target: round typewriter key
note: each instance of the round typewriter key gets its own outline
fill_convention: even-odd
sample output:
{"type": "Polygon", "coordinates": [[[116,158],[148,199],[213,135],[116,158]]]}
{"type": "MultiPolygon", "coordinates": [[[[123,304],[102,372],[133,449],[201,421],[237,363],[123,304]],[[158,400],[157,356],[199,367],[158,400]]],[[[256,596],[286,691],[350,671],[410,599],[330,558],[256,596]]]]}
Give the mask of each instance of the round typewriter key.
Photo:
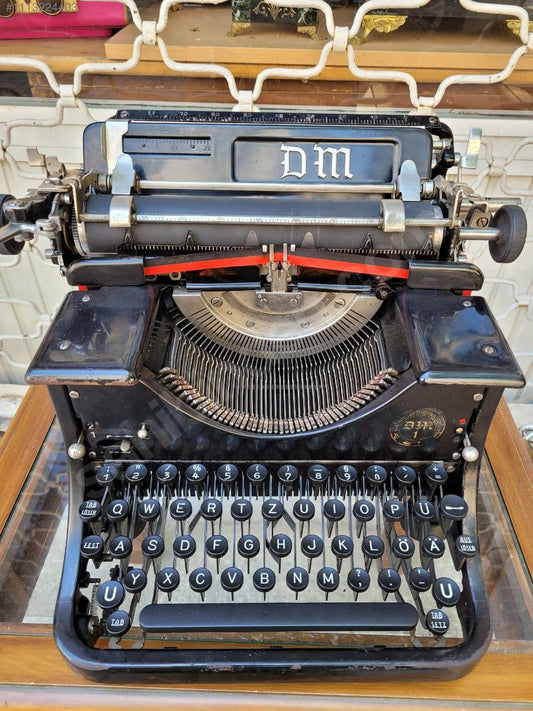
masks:
{"type": "Polygon", "coordinates": [[[322,554],[323,550],[323,543],[322,539],[318,536],[314,534],[308,534],[302,538],[301,543],[301,549],[303,554],[308,557],[313,558],[317,557],[322,554]]]}
{"type": "Polygon", "coordinates": [[[196,541],[192,536],[188,535],[178,536],[174,541],[173,546],[173,551],[176,557],[183,559],[192,556],[196,550],[196,541]]]}
{"type": "Polygon", "coordinates": [[[293,514],[298,520],[303,521],[307,521],[312,519],[315,513],[315,508],[314,504],[310,501],[305,499],[301,499],[296,501],[293,507],[293,514]]]}
{"type": "Polygon", "coordinates": [[[126,536],[120,535],[113,538],[110,542],[108,551],[110,555],[114,558],[118,559],[122,559],[127,557],[131,554],[132,548],[132,542],[130,538],[126,536]]]}
{"type": "Polygon", "coordinates": [[[245,475],[247,480],[253,484],[256,485],[262,484],[266,479],[268,475],[267,469],[264,465],[260,464],[251,464],[246,470],[245,475]]]}
{"type": "Polygon", "coordinates": [[[96,473],[96,480],[99,484],[103,486],[107,486],[111,484],[118,476],[119,470],[117,466],[113,464],[107,463],[102,466],[96,473]]]}
{"type": "Polygon", "coordinates": [[[298,479],[299,473],[297,468],[293,465],[288,464],[284,464],[278,468],[277,473],[277,478],[282,484],[289,485],[293,483],[298,479]]]}
{"type": "Polygon", "coordinates": [[[436,513],[434,505],[429,501],[425,499],[422,499],[415,502],[413,508],[414,514],[418,519],[425,520],[430,520],[434,518],[436,513]]]}
{"type": "Polygon", "coordinates": [[[434,463],[427,467],[424,473],[425,478],[427,483],[433,486],[437,486],[445,483],[448,478],[448,474],[446,470],[442,464],[434,463]]]}
{"type": "Polygon", "coordinates": [[[309,581],[309,576],[306,570],[300,567],[293,567],[287,572],[286,579],[286,583],[290,590],[296,592],[300,592],[306,589],[308,585],[309,581]]]}
{"type": "Polygon", "coordinates": [[[345,558],[350,556],[353,552],[354,547],[352,539],[346,535],[342,534],[334,537],[331,542],[331,549],[334,555],[338,558],[345,558]]]}
{"type": "Polygon", "coordinates": [[[415,550],[415,545],[411,538],[407,536],[403,535],[398,535],[393,541],[391,546],[393,554],[400,559],[407,559],[411,558],[414,554],[415,550]]]}
{"type": "Polygon", "coordinates": [[[189,500],[184,498],[179,498],[181,499],[176,499],[171,502],[169,509],[170,516],[175,520],[180,521],[186,520],[190,516],[192,512],[192,505],[189,500]]]}
{"type": "Polygon", "coordinates": [[[251,516],[253,512],[253,507],[250,501],[243,499],[239,499],[232,502],[230,511],[232,516],[235,520],[242,521],[248,520],[251,516]]]}
{"type": "Polygon", "coordinates": [[[81,543],[80,550],[81,556],[87,559],[98,557],[102,553],[104,546],[104,542],[102,538],[98,535],[90,535],[83,539],[81,543]]]}
{"type": "Polygon", "coordinates": [[[211,557],[215,558],[219,558],[223,556],[227,553],[228,549],[228,542],[225,536],[219,534],[215,534],[207,539],[205,542],[205,547],[207,554],[211,557]]]}
{"type": "Polygon", "coordinates": [[[161,511],[161,507],[158,501],[154,499],[145,499],[138,502],[137,513],[140,519],[144,521],[152,521],[156,519],[159,515],[161,511]]]}
{"type": "Polygon", "coordinates": [[[383,466],[379,465],[371,465],[365,470],[365,475],[370,482],[375,485],[380,486],[386,482],[388,475],[386,470],[383,466]]]}
{"type": "Polygon", "coordinates": [[[237,550],[241,556],[247,558],[251,558],[255,556],[259,553],[260,547],[260,543],[258,539],[255,535],[251,534],[247,534],[239,539],[237,545],[237,550]]]}
{"type": "Polygon", "coordinates": [[[109,614],[105,622],[105,626],[107,633],[111,636],[120,636],[125,634],[130,629],[131,623],[130,617],[127,612],[120,610],[115,610],[109,614]]]}
{"type": "Polygon", "coordinates": [[[396,467],[393,474],[396,481],[400,486],[410,486],[415,482],[416,478],[416,474],[415,470],[411,467],[406,465],[401,465],[396,467]]]}
{"type": "Polygon", "coordinates": [[[147,581],[147,575],[142,569],[136,568],[131,568],[125,575],[122,582],[125,589],[130,593],[137,593],[142,591],[146,587],[147,581]]]}
{"type": "Polygon", "coordinates": [[[156,584],[159,589],[164,592],[171,592],[178,587],[180,580],[179,572],[173,567],[165,567],[158,571],[156,575],[156,584]]]}
{"type": "Polygon", "coordinates": [[[434,634],[439,636],[444,634],[448,631],[450,624],[448,616],[443,610],[433,609],[427,612],[425,620],[427,629],[434,634]]]}
{"type": "Polygon", "coordinates": [[[316,580],[319,588],[325,592],[332,592],[337,589],[340,579],[338,572],[334,568],[328,567],[324,567],[318,571],[316,580]]]}
{"type": "Polygon", "coordinates": [[[125,477],[128,482],[135,484],[139,484],[143,482],[148,476],[148,470],[146,466],[142,463],[136,463],[127,467],[125,473],[125,477]]]}
{"type": "Polygon", "coordinates": [[[383,591],[388,593],[392,592],[396,592],[400,588],[401,582],[401,578],[399,574],[395,569],[391,568],[383,568],[380,572],[378,576],[378,585],[383,591]]]}
{"type": "Polygon", "coordinates": [[[409,584],[412,589],[418,592],[424,592],[430,589],[433,581],[432,577],[429,571],[422,567],[414,567],[409,574],[409,584]]]}
{"type": "Polygon", "coordinates": [[[79,510],[79,515],[82,520],[88,522],[96,521],[100,517],[101,511],[101,505],[99,501],[91,499],[84,502],[80,505],[79,510]]]}
{"type": "Polygon", "coordinates": [[[277,557],[284,557],[290,554],[292,550],[292,540],[288,535],[284,534],[277,534],[272,537],[270,541],[269,548],[272,554],[277,557]]]}
{"type": "Polygon", "coordinates": [[[178,473],[177,467],[171,463],[164,463],[157,467],[155,474],[157,480],[161,483],[165,485],[172,484],[177,479],[178,473]]]}
{"type": "Polygon", "coordinates": [[[461,591],[459,587],[455,581],[446,577],[440,577],[434,583],[432,589],[433,596],[438,605],[451,607],[456,605],[460,599],[461,591]]]}
{"type": "Polygon", "coordinates": [[[443,540],[439,536],[433,535],[428,535],[423,539],[422,544],[422,552],[427,556],[433,558],[438,558],[442,557],[445,552],[445,544],[443,540]]]}
{"type": "Polygon", "coordinates": [[[380,558],[384,552],[384,542],[379,536],[375,535],[368,535],[364,536],[361,544],[361,548],[364,554],[367,558],[374,559],[380,558]]]}
{"type": "Polygon", "coordinates": [[[396,499],[390,499],[385,501],[383,505],[383,513],[386,520],[390,522],[394,522],[402,520],[405,514],[405,507],[403,503],[396,499]]]}
{"type": "Polygon", "coordinates": [[[465,500],[460,496],[452,494],[447,494],[440,500],[439,507],[440,511],[445,518],[456,521],[464,519],[468,511],[468,506],[465,500]]]}
{"type": "Polygon", "coordinates": [[[189,584],[192,590],[195,592],[201,593],[207,591],[211,587],[212,581],[212,576],[209,570],[205,568],[198,568],[191,572],[189,579],[189,584]]]}
{"type": "Polygon", "coordinates": [[[126,500],[122,499],[117,499],[112,501],[107,505],[106,510],[106,514],[109,519],[113,521],[119,521],[124,520],[128,516],[129,510],[129,504],[126,500]]]}
{"type": "Polygon", "coordinates": [[[465,534],[460,534],[457,538],[454,543],[455,547],[459,554],[466,558],[470,558],[475,556],[478,551],[478,547],[476,541],[472,536],[465,534]]]}
{"type": "Polygon", "coordinates": [[[229,592],[236,592],[243,586],[244,578],[242,571],[238,568],[234,567],[230,567],[221,572],[221,585],[223,589],[229,592]]]}
{"type": "Polygon", "coordinates": [[[367,522],[373,519],[375,515],[375,508],[372,502],[364,499],[360,499],[355,502],[353,506],[353,514],[357,520],[363,522],[367,522]]]}
{"type": "Polygon", "coordinates": [[[310,482],[314,485],[321,485],[328,481],[329,475],[329,471],[324,465],[320,464],[312,464],[307,470],[307,476],[310,482]]]}
{"type": "Polygon", "coordinates": [[[262,504],[262,515],[266,520],[271,521],[276,521],[280,519],[283,515],[284,509],[282,502],[276,499],[269,499],[262,504]]]}
{"type": "Polygon", "coordinates": [[[356,468],[351,465],[344,464],[337,467],[335,474],[336,478],[341,485],[347,486],[353,483],[357,480],[357,472],[356,468]]]}
{"type": "Polygon", "coordinates": [[[163,553],[164,549],[164,541],[162,537],[158,535],[149,535],[142,541],[141,546],[142,553],[148,558],[154,558],[158,557],[163,553]]]}
{"type": "Polygon", "coordinates": [[[230,484],[236,481],[239,475],[239,471],[236,465],[231,463],[227,463],[218,467],[216,474],[217,479],[224,484],[230,484]]]}
{"type": "Polygon", "coordinates": [[[199,486],[203,483],[207,476],[207,469],[203,464],[199,463],[195,463],[188,466],[185,471],[185,477],[188,482],[192,485],[199,486]]]}
{"type": "Polygon", "coordinates": [[[339,500],[335,499],[329,499],[324,503],[323,508],[323,512],[325,517],[330,521],[339,521],[343,519],[345,515],[345,506],[343,502],[339,500]]]}
{"type": "Polygon", "coordinates": [[[125,594],[122,584],[115,580],[108,580],[100,584],[96,593],[96,601],[102,609],[111,609],[119,606],[123,601],[125,594]]]}
{"type": "Polygon", "coordinates": [[[370,583],[370,577],[368,573],[365,569],[361,568],[354,568],[349,571],[347,578],[347,581],[350,588],[355,592],[362,592],[366,591],[369,587],[370,583]]]}
{"type": "Polygon", "coordinates": [[[201,503],[200,510],[201,514],[204,519],[209,520],[217,520],[222,514],[222,504],[220,500],[216,499],[206,499],[201,503]]]}
{"type": "Polygon", "coordinates": [[[264,567],[255,571],[253,575],[253,584],[256,589],[261,592],[267,592],[273,589],[275,585],[276,581],[276,577],[274,572],[270,568],[264,567]]]}

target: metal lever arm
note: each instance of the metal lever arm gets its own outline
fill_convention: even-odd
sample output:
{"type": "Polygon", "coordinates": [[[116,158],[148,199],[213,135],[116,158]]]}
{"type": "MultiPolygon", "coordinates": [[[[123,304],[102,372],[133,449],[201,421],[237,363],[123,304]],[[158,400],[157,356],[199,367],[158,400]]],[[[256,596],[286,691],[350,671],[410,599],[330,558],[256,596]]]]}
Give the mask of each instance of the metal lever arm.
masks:
{"type": "Polygon", "coordinates": [[[35,230],[35,224],[17,223],[8,223],[0,228],[0,254],[7,255],[15,255],[20,253],[24,246],[26,239],[20,236],[29,232],[33,233],[35,230]]]}

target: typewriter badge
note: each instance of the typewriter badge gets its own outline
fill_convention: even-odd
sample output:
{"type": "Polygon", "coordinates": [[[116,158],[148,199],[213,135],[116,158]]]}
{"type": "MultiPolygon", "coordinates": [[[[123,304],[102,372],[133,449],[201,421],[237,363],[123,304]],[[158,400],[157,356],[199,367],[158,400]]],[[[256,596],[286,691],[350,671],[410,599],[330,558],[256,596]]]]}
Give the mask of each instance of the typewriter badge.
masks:
{"type": "Polygon", "coordinates": [[[428,408],[409,411],[393,421],[390,428],[390,436],[395,442],[404,446],[416,446],[429,439],[438,439],[443,433],[445,428],[446,422],[444,415],[440,410],[428,408]]]}

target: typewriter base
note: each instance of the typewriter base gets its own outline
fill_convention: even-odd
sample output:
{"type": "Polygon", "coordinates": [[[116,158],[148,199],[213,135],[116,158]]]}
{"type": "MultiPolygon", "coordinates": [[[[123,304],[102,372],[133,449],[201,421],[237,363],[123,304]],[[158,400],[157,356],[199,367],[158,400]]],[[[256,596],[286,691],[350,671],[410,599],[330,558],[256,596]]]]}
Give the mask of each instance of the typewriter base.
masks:
{"type": "Polygon", "coordinates": [[[110,661],[108,651],[87,648],[76,636],[71,625],[65,623],[71,612],[68,601],[58,603],[56,610],[55,640],[66,661],[75,671],[90,679],[100,682],[145,682],[164,679],[177,679],[181,676],[207,672],[211,675],[234,676],[260,674],[263,680],[270,674],[277,676],[284,675],[296,678],[356,678],[360,680],[411,680],[423,681],[452,680],[464,676],[474,668],[485,652],[490,641],[491,633],[486,603],[483,599],[485,625],[478,626],[468,644],[457,647],[432,649],[430,658],[427,650],[385,649],[381,647],[360,649],[280,648],[261,649],[250,647],[239,648],[219,646],[206,648],[199,642],[189,649],[180,649],[170,646],[162,650],[147,648],[141,650],[113,651],[114,660],[110,661]]]}

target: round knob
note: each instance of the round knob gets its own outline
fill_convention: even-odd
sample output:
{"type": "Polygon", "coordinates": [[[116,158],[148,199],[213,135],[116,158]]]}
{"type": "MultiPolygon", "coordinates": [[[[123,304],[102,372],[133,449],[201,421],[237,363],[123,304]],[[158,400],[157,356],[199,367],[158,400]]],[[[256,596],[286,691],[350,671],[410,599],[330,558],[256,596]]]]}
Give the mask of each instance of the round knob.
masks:
{"type": "Polygon", "coordinates": [[[146,424],[142,423],[138,431],[137,430],[137,435],[139,439],[147,439],[149,435],[149,433],[146,424]]]}
{"type": "Polygon", "coordinates": [[[470,462],[474,462],[478,460],[479,456],[479,450],[475,447],[471,445],[468,445],[463,448],[462,452],[462,456],[465,461],[470,462]]]}
{"type": "Polygon", "coordinates": [[[500,233],[497,239],[489,242],[489,250],[492,257],[497,263],[510,263],[516,260],[522,251],[526,241],[527,233],[527,220],[523,209],[519,205],[509,204],[501,207],[494,215],[491,222],[491,227],[499,229],[500,233]]]}
{"type": "Polygon", "coordinates": [[[86,452],[86,448],[84,444],[77,442],[75,442],[68,447],[68,456],[72,459],[77,460],[81,459],[85,456],[86,452]]]}

